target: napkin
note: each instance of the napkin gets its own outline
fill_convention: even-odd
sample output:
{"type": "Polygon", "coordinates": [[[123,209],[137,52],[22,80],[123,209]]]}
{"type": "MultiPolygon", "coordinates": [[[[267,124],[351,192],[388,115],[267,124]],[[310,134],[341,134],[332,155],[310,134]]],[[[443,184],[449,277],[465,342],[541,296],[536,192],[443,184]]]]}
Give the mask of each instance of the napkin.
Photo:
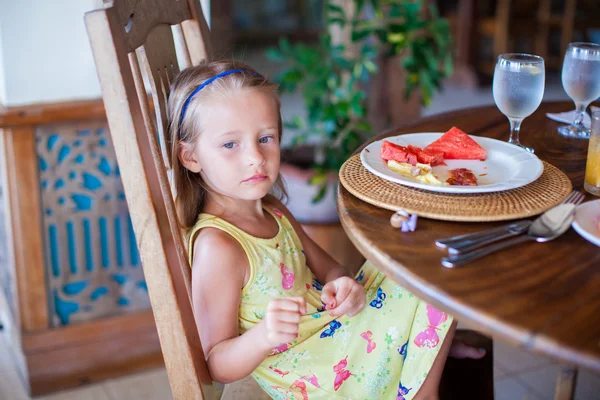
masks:
{"type": "MultiPolygon", "coordinates": [[[[571,124],[574,120],[576,116],[576,109],[571,111],[564,112],[558,113],[546,113],[547,117],[558,122],[562,122],[567,124],[571,124]]],[[[591,118],[589,114],[585,112],[584,116],[583,123],[586,128],[591,128],[591,118]]],[[[591,106],[590,108],[591,112],[600,111],[600,107],[591,106]]]]}

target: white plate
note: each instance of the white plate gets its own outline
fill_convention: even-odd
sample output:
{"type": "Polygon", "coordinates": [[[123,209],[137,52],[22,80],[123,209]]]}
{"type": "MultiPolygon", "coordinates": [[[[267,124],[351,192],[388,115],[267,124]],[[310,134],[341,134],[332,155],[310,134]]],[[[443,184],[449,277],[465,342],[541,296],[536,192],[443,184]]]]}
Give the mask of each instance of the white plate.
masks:
{"type": "Polygon", "coordinates": [[[575,217],[572,224],[573,228],[584,238],[594,244],[600,247],[600,200],[593,200],[579,205],[576,209],[575,217]]]}
{"type": "MultiPolygon", "coordinates": [[[[446,166],[439,166],[433,167],[433,174],[444,183],[449,176],[448,170],[459,168],[468,168],[477,176],[478,186],[439,185],[423,183],[411,178],[400,175],[388,169],[384,160],[380,157],[382,141],[373,142],[363,149],[360,156],[363,166],[368,170],[381,178],[407,186],[436,192],[453,193],[479,193],[505,191],[526,185],[536,180],[543,173],[543,165],[537,156],[506,142],[484,137],[469,136],[489,152],[486,161],[468,160],[445,160],[446,166]]],[[[439,138],[444,133],[414,133],[391,137],[384,139],[393,143],[404,146],[412,145],[423,148],[439,138]]]]}

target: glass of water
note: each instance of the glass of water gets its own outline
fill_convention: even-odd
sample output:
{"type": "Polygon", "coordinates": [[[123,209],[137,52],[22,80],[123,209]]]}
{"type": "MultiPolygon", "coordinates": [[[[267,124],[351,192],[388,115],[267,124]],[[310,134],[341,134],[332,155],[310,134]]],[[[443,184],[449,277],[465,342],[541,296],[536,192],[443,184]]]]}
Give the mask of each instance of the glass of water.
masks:
{"type": "Polygon", "coordinates": [[[561,126],[558,130],[560,134],[569,137],[586,139],[590,137],[590,129],[585,127],[583,123],[584,115],[586,109],[590,103],[600,97],[600,45],[592,43],[580,43],[569,43],[564,59],[562,73],[562,83],[565,90],[569,97],[575,102],[576,108],[576,117],[573,123],[569,126],[561,126]]]}
{"type": "Polygon", "coordinates": [[[493,78],[493,96],[498,109],[509,119],[511,132],[508,142],[523,148],[532,153],[534,152],[532,148],[524,146],[519,142],[519,134],[522,121],[536,110],[541,103],[544,91],[545,75],[544,59],[538,56],[526,54],[503,54],[498,57],[493,78]]]}

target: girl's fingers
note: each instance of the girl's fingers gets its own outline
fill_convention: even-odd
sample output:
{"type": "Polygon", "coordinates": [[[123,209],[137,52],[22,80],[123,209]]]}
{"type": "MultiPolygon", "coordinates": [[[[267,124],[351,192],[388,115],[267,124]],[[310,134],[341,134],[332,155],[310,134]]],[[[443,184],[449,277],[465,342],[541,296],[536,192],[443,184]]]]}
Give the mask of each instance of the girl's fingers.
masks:
{"type": "Polygon", "coordinates": [[[365,302],[365,298],[364,293],[361,289],[353,288],[346,298],[336,309],[331,311],[330,314],[337,317],[345,314],[351,317],[359,313],[364,308],[365,302]]]}
{"type": "Polygon", "coordinates": [[[288,323],[298,324],[300,321],[300,317],[301,319],[300,313],[296,312],[281,312],[277,314],[277,320],[281,322],[288,323]]]}
{"type": "Polygon", "coordinates": [[[329,310],[335,308],[337,304],[336,299],[336,290],[333,283],[331,282],[330,282],[323,287],[321,297],[321,301],[325,304],[325,308],[329,310]]]}
{"type": "Polygon", "coordinates": [[[300,297],[289,297],[285,298],[275,299],[269,302],[268,307],[268,311],[288,311],[306,314],[306,302],[304,298],[300,297]]]}
{"type": "Polygon", "coordinates": [[[293,297],[288,297],[284,299],[296,304],[298,308],[297,309],[300,313],[300,314],[304,315],[307,313],[306,308],[306,301],[303,297],[297,296],[293,297]]]}
{"type": "Polygon", "coordinates": [[[338,286],[337,291],[335,294],[335,300],[338,305],[341,305],[349,296],[353,289],[354,285],[353,286],[353,281],[343,280],[338,286]]]}
{"type": "Polygon", "coordinates": [[[297,334],[299,330],[299,327],[297,323],[278,322],[275,327],[274,331],[278,333],[291,334],[297,334]]]}

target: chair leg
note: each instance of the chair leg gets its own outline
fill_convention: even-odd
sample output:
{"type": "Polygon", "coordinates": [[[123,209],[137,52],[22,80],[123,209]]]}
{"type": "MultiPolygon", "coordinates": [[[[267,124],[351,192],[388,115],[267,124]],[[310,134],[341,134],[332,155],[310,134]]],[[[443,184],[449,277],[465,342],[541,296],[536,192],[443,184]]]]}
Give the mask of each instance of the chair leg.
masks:
{"type": "Polygon", "coordinates": [[[573,400],[576,385],[577,375],[577,368],[570,366],[565,365],[560,368],[559,374],[557,378],[556,385],[554,400],[573,400]]]}

